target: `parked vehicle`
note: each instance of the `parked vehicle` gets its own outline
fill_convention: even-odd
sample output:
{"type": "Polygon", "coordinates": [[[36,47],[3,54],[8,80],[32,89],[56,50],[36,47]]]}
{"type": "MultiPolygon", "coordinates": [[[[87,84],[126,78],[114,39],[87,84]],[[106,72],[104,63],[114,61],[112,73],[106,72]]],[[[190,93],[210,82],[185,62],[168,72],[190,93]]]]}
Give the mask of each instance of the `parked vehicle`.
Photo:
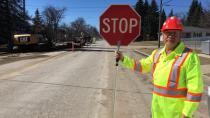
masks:
{"type": "Polygon", "coordinates": [[[22,49],[29,48],[33,48],[33,47],[38,45],[43,39],[43,36],[39,34],[15,34],[13,37],[13,46],[18,46],[18,48],[22,49]]]}

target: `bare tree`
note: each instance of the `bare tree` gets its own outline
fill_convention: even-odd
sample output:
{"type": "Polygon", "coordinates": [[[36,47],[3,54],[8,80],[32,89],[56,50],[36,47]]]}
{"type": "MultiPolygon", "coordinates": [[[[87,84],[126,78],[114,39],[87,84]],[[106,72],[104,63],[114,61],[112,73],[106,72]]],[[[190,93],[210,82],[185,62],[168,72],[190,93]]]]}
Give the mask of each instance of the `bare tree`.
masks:
{"type": "Polygon", "coordinates": [[[64,17],[64,14],[66,10],[66,8],[58,8],[51,6],[49,6],[45,8],[43,12],[44,22],[45,22],[46,32],[48,40],[49,43],[52,44],[57,42],[56,35],[57,37],[56,33],[57,35],[57,29],[60,22],[64,17]]]}
{"type": "Polygon", "coordinates": [[[87,24],[86,23],[84,19],[83,18],[79,18],[77,19],[73,22],[72,21],[70,28],[71,26],[71,30],[72,30],[74,35],[76,36],[80,36],[82,31],[84,34],[86,31],[87,24]]]}
{"type": "Polygon", "coordinates": [[[87,29],[86,30],[87,34],[91,36],[92,37],[94,37],[98,39],[99,38],[100,38],[99,32],[98,32],[97,28],[90,25],[87,25],[87,29]]]}

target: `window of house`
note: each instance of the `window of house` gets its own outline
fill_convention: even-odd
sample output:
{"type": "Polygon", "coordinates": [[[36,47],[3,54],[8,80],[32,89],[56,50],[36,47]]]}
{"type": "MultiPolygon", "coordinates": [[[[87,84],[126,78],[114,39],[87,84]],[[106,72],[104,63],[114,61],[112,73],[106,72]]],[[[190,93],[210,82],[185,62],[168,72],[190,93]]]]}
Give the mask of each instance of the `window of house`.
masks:
{"type": "Polygon", "coordinates": [[[184,38],[191,38],[191,33],[187,32],[186,31],[184,38]]]}
{"type": "Polygon", "coordinates": [[[198,37],[202,37],[202,32],[200,32],[199,34],[198,32],[198,37]]]}
{"type": "Polygon", "coordinates": [[[206,32],[206,36],[210,36],[210,32],[206,32]]]}
{"type": "Polygon", "coordinates": [[[197,37],[197,33],[195,31],[193,34],[193,37],[197,37]]]}

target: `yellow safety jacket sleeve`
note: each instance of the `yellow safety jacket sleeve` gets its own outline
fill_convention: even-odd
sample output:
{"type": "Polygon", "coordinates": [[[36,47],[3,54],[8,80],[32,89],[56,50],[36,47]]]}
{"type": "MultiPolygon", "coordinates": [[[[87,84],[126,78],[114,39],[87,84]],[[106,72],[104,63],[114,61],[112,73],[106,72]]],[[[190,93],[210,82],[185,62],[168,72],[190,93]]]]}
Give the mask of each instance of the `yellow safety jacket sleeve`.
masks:
{"type": "Polygon", "coordinates": [[[120,63],[126,68],[131,69],[138,72],[146,73],[151,71],[152,69],[153,57],[155,56],[153,56],[157,50],[153,51],[151,55],[148,57],[140,60],[136,60],[131,58],[127,56],[124,56],[124,58],[122,62],[120,63]]]}
{"type": "Polygon", "coordinates": [[[203,83],[201,74],[200,63],[199,57],[193,51],[189,56],[189,58],[186,64],[187,64],[186,69],[186,86],[188,90],[186,99],[184,103],[183,114],[189,117],[192,117],[193,113],[198,107],[200,100],[201,102],[201,98],[203,91],[203,83]]]}

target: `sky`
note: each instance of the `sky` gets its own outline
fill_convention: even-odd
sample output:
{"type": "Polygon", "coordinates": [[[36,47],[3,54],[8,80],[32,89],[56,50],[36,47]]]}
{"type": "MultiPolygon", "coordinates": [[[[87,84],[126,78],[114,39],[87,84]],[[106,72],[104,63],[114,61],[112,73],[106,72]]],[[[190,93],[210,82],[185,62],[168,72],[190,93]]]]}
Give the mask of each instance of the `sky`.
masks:
{"type": "MultiPolygon", "coordinates": [[[[64,19],[60,22],[64,23],[69,24],[73,21],[80,17],[84,18],[87,24],[89,24],[96,27],[97,28],[99,28],[99,18],[102,13],[112,4],[128,4],[131,6],[135,5],[137,1],[138,0],[26,0],[26,9],[28,12],[30,16],[34,17],[35,10],[38,8],[41,13],[47,5],[48,7],[49,5],[54,6],[59,8],[63,8],[63,7],[67,8],[67,9],[64,15],[64,19]]],[[[187,13],[187,12],[189,9],[190,4],[191,6],[192,0],[163,0],[164,5],[163,7],[167,15],[168,15],[172,8],[174,12],[175,13],[187,13]],[[167,4],[165,4],[165,3],[169,1],[169,3],[167,4]]],[[[204,7],[208,7],[206,6],[204,6],[208,3],[210,3],[210,0],[198,0],[202,2],[202,6],[204,7]]],[[[161,0],[157,0],[157,3],[159,7],[160,1],[161,0]]],[[[148,0],[149,4],[151,1],[152,0],[148,0]]]]}

